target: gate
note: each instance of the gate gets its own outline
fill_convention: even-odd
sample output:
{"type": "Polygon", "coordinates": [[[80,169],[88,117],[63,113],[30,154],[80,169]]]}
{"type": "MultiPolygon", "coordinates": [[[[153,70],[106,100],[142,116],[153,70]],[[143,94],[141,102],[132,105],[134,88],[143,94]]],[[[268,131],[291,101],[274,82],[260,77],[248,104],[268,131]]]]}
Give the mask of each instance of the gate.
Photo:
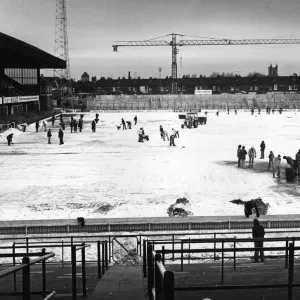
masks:
{"type": "Polygon", "coordinates": [[[112,256],[113,261],[117,261],[128,255],[138,254],[141,255],[140,251],[141,241],[138,236],[114,236],[111,242],[112,248],[111,258],[112,256]]]}

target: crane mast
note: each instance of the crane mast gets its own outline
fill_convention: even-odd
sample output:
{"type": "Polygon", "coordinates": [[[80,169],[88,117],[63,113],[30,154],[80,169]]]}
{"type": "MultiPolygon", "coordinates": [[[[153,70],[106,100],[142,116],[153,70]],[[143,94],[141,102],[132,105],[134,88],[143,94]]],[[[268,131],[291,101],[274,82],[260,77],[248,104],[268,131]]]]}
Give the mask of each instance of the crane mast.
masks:
{"type": "Polygon", "coordinates": [[[171,68],[172,80],[172,93],[177,95],[177,55],[179,51],[177,47],[182,46],[200,46],[223,45],[251,45],[274,44],[300,44],[300,39],[213,39],[207,40],[203,39],[195,40],[184,40],[182,39],[177,42],[176,37],[178,35],[182,36],[183,35],[172,33],[174,34],[168,34],[172,36],[172,41],[158,40],[134,41],[118,41],[114,42],[112,46],[114,52],[117,52],[118,47],[131,46],[172,46],[172,64],[171,68]]]}

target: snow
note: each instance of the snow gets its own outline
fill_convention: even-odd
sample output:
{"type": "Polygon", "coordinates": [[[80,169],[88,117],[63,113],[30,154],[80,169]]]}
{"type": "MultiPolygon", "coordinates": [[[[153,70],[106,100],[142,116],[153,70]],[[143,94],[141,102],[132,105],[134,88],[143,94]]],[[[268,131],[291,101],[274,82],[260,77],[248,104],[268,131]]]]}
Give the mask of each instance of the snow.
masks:
{"type": "MultiPolygon", "coordinates": [[[[165,217],[169,206],[175,203],[176,199],[184,197],[190,201],[190,210],[197,216],[243,215],[243,207],[229,202],[234,199],[248,200],[259,197],[265,202],[270,204],[269,214],[300,214],[300,204],[297,197],[300,191],[298,183],[290,184],[286,183],[284,169],[288,165],[282,160],[282,179],[273,179],[271,171],[267,171],[267,156],[271,150],[276,154],[294,157],[300,146],[298,133],[300,125],[299,111],[284,111],[282,115],[277,114],[266,115],[264,111],[259,115],[240,110],[238,115],[221,111],[218,118],[214,111],[208,111],[208,123],[195,129],[180,129],[183,120],[179,120],[177,112],[128,112],[100,113],[96,133],[91,132],[91,122],[95,117],[95,112],[85,113],[83,133],[70,133],[69,118],[65,118],[66,127],[64,141],[65,145],[59,145],[57,134],[59,121],[57,120],[52,132],[52,144],[47,144],[46,131],[35,132],[35,124],[31,124],[24,133],[16,129],[10,129],[14,134],[13,145],[8,147],[5,139],[7,132],[0,135],[0,166],[2,175],[0,179],[0,216],[2,220],[21,220],[75,218],[79,216],[87,218],[108,217],[165,217]],[[256,147],[257,155],[253,169],[238,169],[236,153],[238,144],[246,145],[246,151],[252,146],[256,147]],[[160,138],[159,124],[170,134],[173,127],[179,129],[180,138],[175,139],[176,147],[171,147],[160,138]],[[138,125],[132,125],[133,130],[117,130],[122,118],[132,121],[137,113],[138,125]],[[144,127],[145,133],[151,137],[148,142],[138,143],[137,129],[144,127]],[[260,144],[263,139],[266,143],[265,160],[259,159],[260,144]],[[106,204],[110,204],[114,208],[106,213],[96,210],[106,204]]],[[[50,121],[46,124],[52,129],[50,121]]],[[[79,114],[74,118],[79,119],[79,114]]]]}

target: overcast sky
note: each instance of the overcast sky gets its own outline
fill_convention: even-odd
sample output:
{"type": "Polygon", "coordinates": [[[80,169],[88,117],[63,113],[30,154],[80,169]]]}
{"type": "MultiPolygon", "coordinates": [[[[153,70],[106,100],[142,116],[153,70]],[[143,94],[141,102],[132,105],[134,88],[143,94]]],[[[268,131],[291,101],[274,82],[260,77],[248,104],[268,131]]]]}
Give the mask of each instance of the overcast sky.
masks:
{"type": "MultiPolygon", "coordinates": [[[[87,71],[90,76],[110,76],[117,77],[127,76],[129,70],[132,76],[149,77],[159,77],[158,67],[162,66],[162,77],[171,76],[171,47],[120,47],[117,53],[112,51],[112,45],[114,41],[127,40],[144,40],[151,39],[171,33],[178,33],[186,35],[183,39],[194,39],[200,37],[240,39],[251,38],[300,38],[300,0],[151,0],[67,0],[67,9],[69,52],[71,71],[71,77],[78,80],[83,72],[87,71]]],[[[178,76],[185,74],[210,75],[213,71],[220,72],[233,72],[244,76],[253,71],[258,71],[266,74],[268,65],[279,63],[279,75],[289,75],[293,73],[300,73],[300,44],[298,45],[265,45],[243,46],[188,46],[180,47],[178,58],[178,76]],[[180,57],[182,57],[182,66],[180,66],[180,57]]],[[[0,0],[0,31],[31,44],[54,55],[56,0],[0,0]]],[[[170,41],[170,37],[165,37],[161,39],[170,41]]]]}

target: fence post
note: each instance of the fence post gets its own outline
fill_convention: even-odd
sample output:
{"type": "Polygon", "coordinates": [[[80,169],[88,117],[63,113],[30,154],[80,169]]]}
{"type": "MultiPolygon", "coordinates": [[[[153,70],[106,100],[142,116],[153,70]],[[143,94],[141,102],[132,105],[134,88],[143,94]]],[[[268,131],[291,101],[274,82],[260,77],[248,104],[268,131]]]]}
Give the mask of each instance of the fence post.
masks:
{"type": "Polygon", "coordinates": [[[102,278],[101,269],[101,260],[100,245],[100,241],[97,241],[97,258],[98,274],[98,279],[101,279],[102,278]]]}
{"type": "MultiPolygon", "coordinates": [[[[15,243],[14,241],[12,245],[13,261],[13,266],[17,265],[16,264],[15,255],[15,249],[16,251],[15,247],[15,243]]],[[[13,275],[13,284],[14,292],[16,292],[16,272],[14,272],[13,275]]]]}
{"type": "Polygon", "coordinates": [[[163,299],[166,300],[174,300],[174,274],[173,272],[168,270],[168,271],[165,272],[163,282],[163,291],[164,289],[163,295],[163,299]]]}
{"type": "MultiPolygon", "coordinates": [[[[47,297],[46,296],[46,262],[44,259],[42,262],[42,284],[43,298],[47,297]]],[[[46,256],[46,251],[44,247],[42,250],[43,257],[45,254],[46,256]]]]}
{"type": "Polygon", "coordinates": [[[181,239],[181,271],[183,271],[183,242],[181,239]]]}
{"type": "Polygon", "coordinates": [[[174,260],[174,234],[172,234],[172,251],[173,249],[172,257],[173,262],[174,260]]]}
{"type": "Polygon", "coordinates": [[[234,270],[236,270],[236,243],[234,240],[234,270]]]}
{"type": "Polygon", "coordinates": [[[153,279],[153,270],[152,257],[153,255],[152,250],[153,248],[151,243],[148,243],[147,252],[147,257],[148,275],[148,296],[150,300],[152,300],[152,290],[154,282],[153,279]]]}
{"type": "Polygon", "coordinates": [[[141,254],[142,250],[142,240],[141,233],[139,236],[139,240],[140,252],[139,254],[141,255],[142,253],[141,254]]]}
{"type": "Polygon", "coordinates": [[[109,242],[105,241],[105,267],[107,271],[108,269],[108,243],[109,242]]]}
{"type": "Polygon", "coordinates": [[[26,237],[26,245],[27,253],[29,253],[29,239],[30,238],[26,237]]]}
{"type": "Polygon", "coordinates": [[[292,287],[293,281],[294,263],[294,247],[293,243],[290,243],[289,246],[289,261],[288,278],[288,300],[292,300],[292,287]]]}
{"type": "MultiPolygon", "coordinates": [[[[216,249],[216,242],[215,241],[216,237],[216,233],[214,231],[214,250],[217,250],[216,249]]],[[[216,252],[214,251],[214,260],[216,260],[216,252]]]]}
{"type": "Polygon", "coordinates": [[[189,255],[188,264],[190,264],[190,237],[189,240],[189,255]]]}
{"type": "Polygon", "coordinates": [[[164,266],[165,264],[165,246],[162,246],[162,262],[164,266]]]}
{"type": "Polygon", "coordinates": [[[146,274],[146,240],[143,240],[143,275],[145,279],[147,275],[146,274]]]}
{"type": "Polygon", "coordinates": [[[64,268],[64,242],[62,239],[62,268],[64,268]]]}
{"type": "Polygon", "coordinates": [[[105,255],[104,251],[105,253],[104,242],[102,242],[102,248],[101,246],[102,250],[102,275],[106,274],[105,273],[105,255]]]}
{"type": "Polygon", "coordinates": [[[86,294],[86,276],[85,259],[85,244],[83,241],[82,246],[81,252],[82,260],[82,283],[83,295],[85,298],[86,294]]]}
{"type": "Polygon", "coordinates": [[[111,263],[111,257],[113,254],[111,252],[111,238],[109,235],[109,263],[111,263]]]}
{"type": "Polygon", "coordinates": [[[221,282],[223,285],[224,281],[224,250],[223,252],[224,248],[224,240],[222,240],[222,262],[221,264],[222,266],[221,270],[222,269],[221,275],[222,277],[221,282]]]}
{"type": "Polygon", "coordinates": [[[29,257],[23,257],[22,262],[23,264],[27,264],[27,266],[22,269],[22,288],[23,286],[22,292],[23,296],[23,300],[30,300],[30,264],[29,266],[30,261],[29,257]]]}
{"type": "Polygon", "coordinates": [[[289,249],[288,244],[288,240],[286,240],[286,244],[285,259],[285,267],[287,270],[288,266],[288,251],[289,249]]]}
{"type": "Polygon", "coordinates": [[[160,254],[156,254],[155,257],[155,300],[161,300],[162,290],[162,275],[161,277],[160,271],[158,267],[157,262],[161,262],[161,256],[160,254]]]}
{"type": "Polygon", "coordinates": [[[72,300],[76,300],[77,299],[77,295],[76,278],[76,247],[77,246],[73,245],[71,247],[71,255],[72,273],[72,300]]]}

